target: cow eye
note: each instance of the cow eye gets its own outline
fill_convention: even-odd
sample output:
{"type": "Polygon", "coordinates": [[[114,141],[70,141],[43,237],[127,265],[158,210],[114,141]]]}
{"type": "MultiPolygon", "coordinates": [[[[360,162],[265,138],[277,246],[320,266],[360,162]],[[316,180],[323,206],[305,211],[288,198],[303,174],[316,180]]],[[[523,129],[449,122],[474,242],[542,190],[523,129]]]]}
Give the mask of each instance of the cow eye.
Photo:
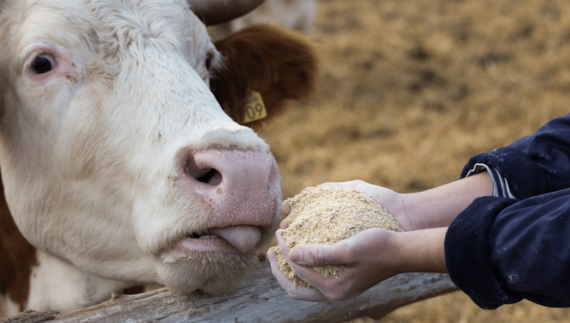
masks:
{"type": "Polygon", "coordinates": [[[39,55],[35,57],[31,63],[31,67],[33,71],[37,74],[43,74],[48,72],[52,70],[55,65],[55,58],[50,54],[45,53],[39,55]]]}
{"type": "Polygon", "coordinates": [[[205,65],[207,70],[209,70],[211,66],[212,60],[212,55],[210,54],[206,54],[205,65]]]}

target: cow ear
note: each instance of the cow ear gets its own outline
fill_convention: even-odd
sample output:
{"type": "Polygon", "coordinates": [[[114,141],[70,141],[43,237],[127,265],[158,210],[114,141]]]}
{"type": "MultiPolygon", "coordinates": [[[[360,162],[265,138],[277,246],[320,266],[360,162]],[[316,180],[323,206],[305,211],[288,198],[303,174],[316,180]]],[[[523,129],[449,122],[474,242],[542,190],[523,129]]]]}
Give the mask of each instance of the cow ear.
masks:
{"type": "Polygon", "coordinates": [[[288,101],[308,98],[315,91],[318,68],[316,55],[308,42],[304,37],[279,28],[266,25],[261,25],[244,29],[214,44],[223,57],[223,65],[215,72],[211,80],[212,91],[225,112],[235,121],[257,130],[267,121],[283,111],[288,101]],[[246,112],[248,101],[252,99],[255,92],[259,92],[264,103],[267,115],[264,119],[249,122],[246,112]]]}

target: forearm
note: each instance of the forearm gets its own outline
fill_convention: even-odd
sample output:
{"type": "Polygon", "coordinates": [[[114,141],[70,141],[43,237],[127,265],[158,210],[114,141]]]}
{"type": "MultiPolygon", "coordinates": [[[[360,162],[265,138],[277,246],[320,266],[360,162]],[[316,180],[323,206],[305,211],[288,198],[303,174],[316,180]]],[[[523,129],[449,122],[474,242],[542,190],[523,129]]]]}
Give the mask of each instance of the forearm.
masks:
{"type": "Polygon", "coordinates": [[[446,227],[450,225],[457,215],[473,202],[476,198],[484,196],[492,195],[493,183],[486,171],[451,183],[422,192],[417,193],[403,194],[405,202],[405,211],[411,218],[413,216],[414,230],[446,227]]]}
{"type": "Polygon", "coordinates": [[[444,246],[444,239],[448,228],[435,228],[431,229],[421,230],[399,233],[394,236],[392,246],[396,252],[392,253],[396,255],[395,264],[400,269],[399,272],[433,272],[446,273],[444,246]]]}

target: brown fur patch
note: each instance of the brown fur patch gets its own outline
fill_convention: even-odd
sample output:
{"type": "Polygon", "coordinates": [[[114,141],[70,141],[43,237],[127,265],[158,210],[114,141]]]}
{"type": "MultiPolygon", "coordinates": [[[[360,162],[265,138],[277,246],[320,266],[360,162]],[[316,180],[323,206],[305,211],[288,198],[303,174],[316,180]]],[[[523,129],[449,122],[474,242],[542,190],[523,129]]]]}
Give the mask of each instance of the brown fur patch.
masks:
{"type": "Polygon", "coordinates": [[[3,185],[0,184],[0,294],[8,294],[11,299],[20,305],[20,310],[23,310],[28,297],[31,269],[37,262],[35,253],[36,249],[25,239],[18,229],[13,219],[9,210],[5,199],[3,185]]]}
{"type": "Polygon", "coordinates": [[[224,66],[215,72],[212,81],[212,90],[218,101],[226,113],[234,120],[239,123],[243,123],[246,106],[251,91],[261,92],[268,114],[266,119],[251,122],[246,125],[258,130],[263,123],[283,111],[288,100],[300,100],[309,97],[315,91],[318,68],[316,56],[308,42],[301,37],[276,27],[264,25],[259,25],[242,30],[220,41],[216,42],[215,47],[224,55],[224,66]]]}

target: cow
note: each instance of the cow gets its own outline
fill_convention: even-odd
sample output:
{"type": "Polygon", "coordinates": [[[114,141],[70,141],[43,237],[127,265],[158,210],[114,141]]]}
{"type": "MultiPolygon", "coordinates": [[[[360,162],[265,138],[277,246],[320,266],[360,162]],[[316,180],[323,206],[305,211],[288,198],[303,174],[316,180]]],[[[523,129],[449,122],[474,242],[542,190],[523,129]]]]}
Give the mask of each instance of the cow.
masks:
{"type": "Polygon", "coordinates": [[[257,6],[260,0],[0,0],[0,165],[2,182],[0,204],[0,315],[11,315],[25,309],[65,311],[97,304],[110,298],[111,293],[147,284],[160,284],[185,294],[198,290],[214,294],[231,290],[259,261],[256,253],[268,244],[281,220],[281,177],[268,145],[254,131],[283,111],[288,101],[305,99],[314,92],[318,65],[309,42],[270,25],[248,28],[214,44],[207,35],[206,24],[225,22],[257,6]]]}
{"type": "Polygon", "coordinates": [[[211,36],[215,39],[228,37],[231,34],[241,30],[255,25],[264,24],[270,24],[301,32],[309,36],[313,33],[314,26],[317,9],[317,0],[267,0],[251,12],[243,16],[225,23],[214,26],[208,28],[211,36]]]}

